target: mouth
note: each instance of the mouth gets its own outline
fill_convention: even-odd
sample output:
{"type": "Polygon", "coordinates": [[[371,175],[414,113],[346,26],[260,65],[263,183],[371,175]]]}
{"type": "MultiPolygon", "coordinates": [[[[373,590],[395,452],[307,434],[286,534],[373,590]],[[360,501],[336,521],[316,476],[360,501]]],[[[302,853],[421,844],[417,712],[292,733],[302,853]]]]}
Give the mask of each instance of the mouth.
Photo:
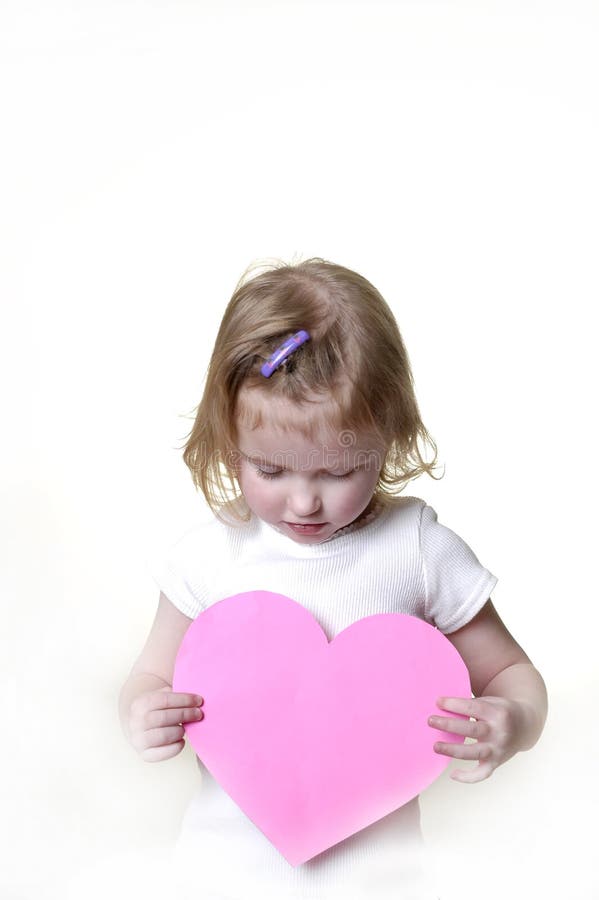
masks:
{"type": "Polygon", "coordinates": [[[326,523],[303,524],[297,523],[285,522],[286,525],[298,534],[316,534],[325,527],[326,523]]]}

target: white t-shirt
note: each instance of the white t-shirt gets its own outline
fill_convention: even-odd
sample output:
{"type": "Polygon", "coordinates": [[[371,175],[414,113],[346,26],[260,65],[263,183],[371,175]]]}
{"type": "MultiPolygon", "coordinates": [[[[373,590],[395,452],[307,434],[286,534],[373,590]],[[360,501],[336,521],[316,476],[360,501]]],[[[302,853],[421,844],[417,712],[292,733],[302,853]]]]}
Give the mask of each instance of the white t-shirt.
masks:
{"type": "MultiPolygon", "coordinates": [[[[299,544],[255,517],[242,526],[226,525],[215,518],[186,532],[159,561],[150,562],[150,572],[163,594],[190,619],[215,602],[244,591],[263,590],[286,595],[305,606],[320,624],[330,640],[356,620],[377,613],[397,612],[419,617],[449,634],[466,624],[483,607],[497,581],[460,537],[438,522],[435,511],[418,498],[406,497],[378,508],[365,522],[346,528],[321,544],[299,544]]],[[[431,896],[420,881],[419,809],[417,799],[299,867],[292,868],[200,764],[202,783],[185,817],[179,847],[183,859],[196,861],[200,879],[189,895],[200,898],[303,900],[368,897],[377,900],[401,898],[408,900],[431,896]]]]}

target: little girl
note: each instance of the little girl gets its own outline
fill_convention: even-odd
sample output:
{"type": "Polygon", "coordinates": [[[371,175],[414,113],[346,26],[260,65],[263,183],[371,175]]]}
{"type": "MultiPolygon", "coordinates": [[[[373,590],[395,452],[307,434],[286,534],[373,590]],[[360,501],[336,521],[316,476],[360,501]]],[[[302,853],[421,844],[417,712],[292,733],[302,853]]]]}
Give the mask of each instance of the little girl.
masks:
{"type": "MultiPolygon", "coordinates": [[[[398,494],[410,480],[425,472],[433,477],[437,451],[419,415],[408,358],[394,316],[377,290],[359,274],[318,258],[293,265],[280,265],[240,282],[225,312],[211,359],[204,393],[183,457],[215,516],[187,532],[168,552],[154,574],[161,592],[151,633],[121,693],[120,709],[124,732],[145,761],[161,761],[177,755],[184,747],[184,724],[202,719],[202,696],[171,691],[173,669],[178,647],[191,621],[210,605],[226,597],[255,589],[287,595],[310,610],[330,640],[354,621],[376,613],[397,612],[419,617],[439,628],[459,651],[469,670],[474,697],[439,697],[439,715],[430,717],[431,741],[437,754],[478,763],[474,768],[454,770],[451,777],[466,784],[481,781],[516,753],[535,745],[547,716],[544,681],[504,625],[489,597],[497,581],[459,536],[438,522],[436,514],[423,500],[398,494]],[[444,744],[434,739],[438,729],[476,740],[444,744]]],[[[190,897],[247,900],[252,897],[312,900],[360,897],[413,899],[428,896],[421,870],[418,798],[299,867],[292,868],[200,764],[201,786],[185,817],[178,850],[190,897]]]]}

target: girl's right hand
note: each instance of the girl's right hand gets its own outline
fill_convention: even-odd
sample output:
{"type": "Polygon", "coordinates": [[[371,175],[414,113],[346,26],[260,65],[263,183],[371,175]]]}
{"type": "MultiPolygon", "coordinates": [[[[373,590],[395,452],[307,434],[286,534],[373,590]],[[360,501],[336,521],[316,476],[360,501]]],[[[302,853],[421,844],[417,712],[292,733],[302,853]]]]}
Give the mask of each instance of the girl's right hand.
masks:
{"type": "Polygon", "coordinates": [[[170,684],[163,688],[143,693],[136,697],[131,704],[128,724],[129,738],[131,743],[145,761],[154,762],[166,760],[179,754],[184,746],[184,729],[181,723],[199,721],[204,717],[200,708],[204,700],[196,694],[182,693],[173,693],[170,684]]]}

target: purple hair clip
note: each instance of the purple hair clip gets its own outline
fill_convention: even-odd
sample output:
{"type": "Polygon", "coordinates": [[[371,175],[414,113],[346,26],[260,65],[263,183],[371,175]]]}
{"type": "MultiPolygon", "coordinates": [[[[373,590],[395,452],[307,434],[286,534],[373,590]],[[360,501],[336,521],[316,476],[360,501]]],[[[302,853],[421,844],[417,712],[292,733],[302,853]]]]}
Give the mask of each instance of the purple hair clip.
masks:
{"type": "Polygon", "coordinates": [[[274,370],[288,357],[304,343],[311,338],[306,330],[301,330],[289,338],[278,348],[274,352],[261,368],[261,374],[266,378],[270,377],[274,370]]]}

